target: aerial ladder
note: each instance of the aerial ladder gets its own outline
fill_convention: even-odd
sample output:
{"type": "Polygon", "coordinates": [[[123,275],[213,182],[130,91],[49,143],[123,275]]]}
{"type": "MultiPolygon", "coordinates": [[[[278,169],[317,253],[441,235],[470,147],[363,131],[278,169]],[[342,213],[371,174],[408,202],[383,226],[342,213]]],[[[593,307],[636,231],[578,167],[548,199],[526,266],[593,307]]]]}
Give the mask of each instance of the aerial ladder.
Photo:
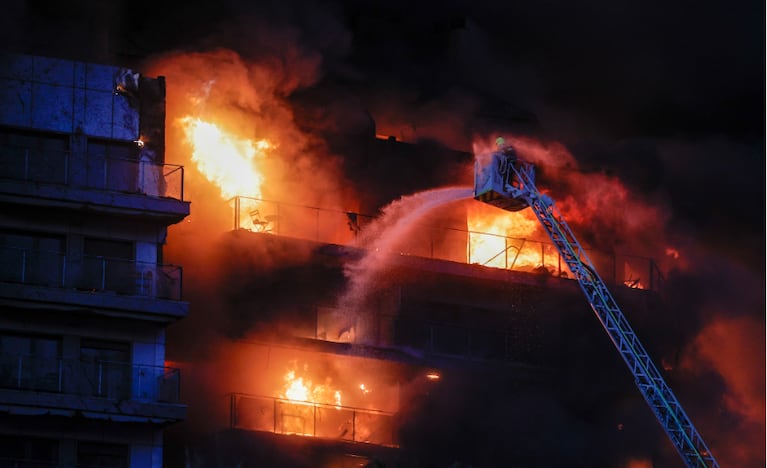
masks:
{"type": "Polygon", "coordinates": [[[720,467],[646,351],[584,250],[549,196],[539,192],[535,185],[533,165],[518,158],[513,147],[501,145],[497,151],[491,154],[483,166],[478,159],[475,168],[474,198],[478,200],[509,211],[519,211],[529,206],[548,234],[580,286],[594,312],[632,373],[636,384],[676,449],[688,467],[703,468],[720,467]]]}

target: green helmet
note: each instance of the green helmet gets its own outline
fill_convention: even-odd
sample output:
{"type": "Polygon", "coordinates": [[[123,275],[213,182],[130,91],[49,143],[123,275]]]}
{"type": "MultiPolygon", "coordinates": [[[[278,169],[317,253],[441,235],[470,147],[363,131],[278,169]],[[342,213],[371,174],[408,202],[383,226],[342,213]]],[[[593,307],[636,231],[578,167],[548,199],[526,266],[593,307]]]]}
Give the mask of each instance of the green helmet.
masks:
{"type": "Polygon", "coordinates": [[[496,144],[499,148],[504,146],[505,144],[505,140],[503,137],[499,136],[496,140],[496,144]]]}

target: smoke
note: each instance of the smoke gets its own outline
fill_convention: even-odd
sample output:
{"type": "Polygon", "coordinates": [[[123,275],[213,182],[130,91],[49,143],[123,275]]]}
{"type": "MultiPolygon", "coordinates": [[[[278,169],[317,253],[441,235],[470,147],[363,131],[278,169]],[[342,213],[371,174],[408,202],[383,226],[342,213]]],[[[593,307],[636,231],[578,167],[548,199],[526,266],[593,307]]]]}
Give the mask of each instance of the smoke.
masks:
{"type": "Polygon", "coordinates": [[[722,394],[714,400],[719,408],[722,427],[709,444],[722,466],[756,467],[764,464],[765,418],[765,381],[763,375],[752,370],[765,368],[764,330],[765,326],[763,318],[745,316],[729,317],[725,314],[720,314],[705,325],[685,351],[685,357],[682,365],[698,379],[705,379],[707,373],[712,373],[720,378],[724,386],[722,394]]]}
{"type": "MultiPolygon", "coordinates": [[[[536,186],[543,192],[551,195],[568,223],[572,225],[581,242],[590,247],[609,252],[629,253],[653,258],[662,255],[668,245],[665,228],[670,218],[670,211],[660,196],[634,191],[622,180],[617,177],[600,172],[589,172],[582,170],[576,158],[563,144],[553,141],[546,141],[529,137],[512,136],[506,138],[507,142],[517,150],[518,156],[536,165],[536,186]]],[[[494,149],[487,138],[475,141],[475,152],[480,158],[494,149]]]]}
{"type": "Polygon", "coordinates": [[[338,306],[349,315],[350,322],[358,327],[357,336],[363,342],[367,339],[366,334],[367,329],[366,318],[362,316],[363,304],[370,293],[377,286],[378,276],[387,265],[387,259],[397,252],[397,244],[412,232],[417,222],[434,209],[449,203],[470,197],[472,193],[471,187],[450,187],[421,192],[396,200],[383,209],[381,216],[363,230],[358,245],[365,249],[360,258],[345,265],[344,269],[348,282],[347,288],[338,301],[338,306]]]}
{"type": "MultiPolygon", "coordinates": [[[[287,67],[278,57],[274,60],[248,61],[231,50],[219,49],[211,52],[173,53],[156,58],[149,67],[152,73],[167,76],[167,106],[170,160],[190,166],[190,172],[197,167],[187,159],[191,149],[182,130],[180,119],[190,116],[218,125],[222,129],[241,138],[253,141],[266,140],[272,147],[265,151],[265,156],[254,162],[264,178],[263,193],[265,198],[311,205],[334,207],[343,205],[344,192],[338,157],[329,154],[322,140],[299,129],[295,121],[292,108],[284,97],[298,88],[312,83],[320,73],[316,58],[291,55],[288,61],[291,67],[287,67]]],[[[197,203],[208,201],[209,197],[201,197],[197,203]]],[[[209,154],[205,157],[216,158],[217,154],[209,154]]]]}
{"type": "MultiPolygon", "coordinates": [[[[261,272],[274,269],[279,262],[288,270],[295,259],[305,260],[305,252],[296,248],[288,253],[264,249],[258,259],[245,266],[245,259],[232,257],[226,247],[232,240],[225,234],[234,227],[235,209],[224,197],[222,189],[211,183],[191,159],[193,151],[182,127],[184,117],[198,118],[217,125],[221,130],[244,140],[268,140],[273,146],[273,151],[251,162],[265,181],[263,195],[286,201],[296,200],[330,206],[341,203],[342,191],[338,186],[337,160],[325,152],[322,143],[298,129],[284,96],[299,87],[314,82],[320,74],[317,58],[311,54],[299,54],[293,44],[288,43],[285,49],[273,49],[273,60],[248,61],[234,51],[219,49],[206,52],[172,52],[155,57],[146,64],[147,74],[165,76],[167,85],[166,118],[166,162],[184,165],[185,198],[191,201],[191,214],[185,220],[169,228],[169,241],[164,260],[183,265],[185,298],[190,304],[189,317],[170,326],[168,333],[168,356],[173,359],[184,359],[202,355],[219,345],[220,336],[231,336],[238,327],[250,328],[252,320],[230,313],[228,305],[215,289],[242,284],[240,280],[248,274],[261,278],[252,268],[256,264],[261,272]],[[280,53],[288,55],[291,68],[284,68],[280,53]],[[221,259],[240,260],[225,266],[221,259]],[[244,269],[229,268],[232,264],[244,269]]],[[[204,156],[215,159],[221,155],[213,153],[204,156]]]]}
{"type": "Polygon", "coordinates": [[[472,129],[466,123],[479,112],[479,99],[469,93],[455,88],[447,90],[444,94],[425,99],[417,95],[417,91],[408,92],[407,84],[402,84],[397,90],[381,90],[366,100],[371,112],[375,117],[377,134],[387,136],[395,136],[398,140],[412,143],[429,140],[438,141],[450,148],[465,149],[470,147],[472,129]]]}
{"type": "Polygon", "coordinates": [[[695,331],[681,343],[678,371],[673,372],[687,387],[692,405],[688,412],[698,416],[697,426],[721,465],[752,467],[762,466],[765,458],[764,445],[765,384],[764,297],[757,297],[749,291],[759,291],[759,280],[745,268],[738,268],[725,258],[710,255],[707,267],[671,272],[672,288],[683,297],[694,297],[693,301],[678,300],[670,307],[686,307],[689,311],[684,318],[695,331]]]}
{"type": "MultiPolygon", "coordinates": [[[[166,260],[185,265],[185,298],[191,304],[188,318],[172,326],[169,332],[170,354],[179,351],[178,357],[201,351],[199,347],[187,346],[192,336],[231,335],[245,333],[259,320],[230,312],[231,308],[216,292],[216,287],[237,293],[237,287],[246,288],[257,294],[266,285],[279,285],[276,291],[287,290],[289,282],[280,280],[298,271],[294,265],[305,263],[308,252],[294,245],[289,252],[271,247],[254,252],[259,258],[239,258],[226,247],[234,241],[224,234],[234,228],[235,208],[223,195],[224,191],[211,182],[191,158],[193,151],[182,126],[183,118],[192,117],[217,125],[222,131],[246,141],[267,140],[272,147],[250,162],[263,181],[262,194],[265,199],[326,207],[343,206],[347,197],[339,167],[339,159],[328,152],[322,140],[299,129],[285,96],[316,81],[321,73],[317,55],[309,52],[301,53],[296,42],[286,41],[283,48],[271,48],[272,56],[261,55],[257,60],[248,60],[232,50],[218,49],[206,52],[172,52],[155,57],[146,65],[149,73],[167,77],[166,162],[185,165],[185,198],[191,201],[191,215],[182,222],[170,228],[166,260]]],[[[275,304],[260,320],[277,314],[282,306],[275,304]]],[[[203,338],[204,347],[215,346],[215,340],[203,338]]],[[[201,157],[216,158],[221,155],[211,151],[201,157]]],[[[314,220],[301,217],[296,221],[311,224],[314,220]]]]}
{"type": "MultiPolygon", "coordinates": [[[[748,254],[762,249],[745,219],[751,210],[735,200],[754,198],[753,191],[761,184],[746,169],[746,160],[756,156],[748,145],[718,138],[698,140],[689,139],[625,142],[617,148],[624,154],[642,147],[635,155],[649,155],[646,176],[632,179],[643,162],[615,166],[616,173],[586,172],[565,145],[521,137],[509,139],[522,158],[537,164],[539,188],[550,193],[579,237],[595,247],[643,254],[655,259],[667,275],[664,293],[669,311],[673,311],[673,330],[656,330],[647,338],[660,351],[674,386],[681,390],[683,404],[720,463],[735,466],[760,466],[764,463],[765,361],[763,275],[758,269],[764,258],[748,254]],[[717,160],[715,154],[729,154],[728,159],[712,166],[704,161],[717,160]],[[732,193],[724,202],[718,193],[732,193]]],[[[493,150],[484,139],[474,146],[478,155],[493,150]]],[[[647,459],[629,461],[630,466],[643,466],[647,459]]]]}

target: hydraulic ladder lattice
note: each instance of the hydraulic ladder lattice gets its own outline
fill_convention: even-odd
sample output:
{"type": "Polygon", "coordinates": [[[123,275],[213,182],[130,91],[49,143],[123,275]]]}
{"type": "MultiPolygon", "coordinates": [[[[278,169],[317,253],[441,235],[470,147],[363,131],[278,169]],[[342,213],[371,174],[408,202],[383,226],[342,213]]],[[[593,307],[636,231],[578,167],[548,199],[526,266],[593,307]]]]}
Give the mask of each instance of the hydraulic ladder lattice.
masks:
{"type": "Polygon", "coordinates": [[[474,198],[514,212],[527,206],[532,209],[578,282],[591,307],[631,371],[637,386],[688,467],[709,468],[719,466],[677,399],[654,364],[591,262],[550,197],[539,192],[534,183],[534,169],[531,164],[518,160],[511,149],[494,154],[491,164],[484,168],[477,167],[474,198]]]}

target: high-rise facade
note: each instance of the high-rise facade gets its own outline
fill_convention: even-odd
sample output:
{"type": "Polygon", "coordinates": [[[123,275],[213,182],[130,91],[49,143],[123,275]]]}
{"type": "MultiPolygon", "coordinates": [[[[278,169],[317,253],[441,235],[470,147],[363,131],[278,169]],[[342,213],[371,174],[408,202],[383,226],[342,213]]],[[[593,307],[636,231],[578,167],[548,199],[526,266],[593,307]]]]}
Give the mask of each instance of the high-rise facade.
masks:
{"type": "Polygon", "coordinates": [[[164,162],[165,81],[122,68],[35,56],[1,54],[0,63],[0,464],[7,466],[82,466],[141,467],[162,465],[163,427],[185,418],[186,408],[179,400],[180,372],[165,366],[165,327],[188,314],[188,304],[182,300],[182,268],[164,264],[162,253],[168,227],[189,215],[189,204],[183,197],[183,168],[164,162]]]}
{"type": "MultiPolygon", "coordinates": [[[[364,246],[354,240],[359,224],[363,233],[377,222],[358,214],[268,202],[258,204],[259,218],[248,221],[245,200],[235,203],[237,229],[204,246],[207,254],[188,259],[192,315],[169,331],[169,355],[185,372],[184,400],[190,405],[188,419],[167,431],[166,461],[172,466],[261,467],[324,467],[564,466],[572,462],[586,466],[623,466],[628,454],[640,453],[665,466],[676,466],[677,457],[639,392],[570,273],[548,243],[466,231],[456,226],[467,214],[456,204],[414,224],[405,234],[383,229],[381,235],[364,246]],[[474,265],[478,240],[500,240],[499,266],[474,265]]],[[[657,290],[661,280],[651,259],[625,258],[591,251],[617,299],[637,320],[639,332],[648,337],[667,315],[657,290]]],[[[661,344],[661,357],[669,350],[661,344]]]]}

